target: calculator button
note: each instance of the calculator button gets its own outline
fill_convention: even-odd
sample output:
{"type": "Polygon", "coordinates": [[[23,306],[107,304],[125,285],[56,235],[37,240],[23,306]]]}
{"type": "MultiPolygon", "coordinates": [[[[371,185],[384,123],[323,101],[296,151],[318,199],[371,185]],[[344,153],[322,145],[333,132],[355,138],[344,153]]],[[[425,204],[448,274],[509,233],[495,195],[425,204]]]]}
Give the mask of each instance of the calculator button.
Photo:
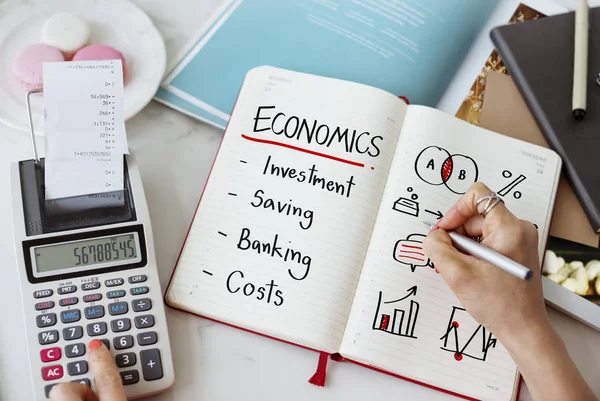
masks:
{"type": "Polygon", "coordinates": [[[95,294],[91,294],[83,296],[83,301],[86,302],[96,302],[101,300],[102,299],[102,295],[101,293],[97,293],[95,294]]]}
{"type": "Polygon", "coordinates": [[[155,344],[157,341],[157,333],[155,332],[146,332],[144,333],[139,333],[137,336],[138,344],[142,346],[155,344]]]}
{"type": "Polygon", "coordinates": [[[46,398],[49,398],[49,394],[51,390],[54,386],[58,385],[60,383],[53,383],[55,384],[46,385],[44,389],[46,398]]]}
{"type": "Polygon", "coordinates": [[[84,291],[87,291],[96,289],[100,288],[101,285],[100,282],[92,282],[88,283],[85,283],[81,285],[81,289],[84,291]]]}
{"type": "Polygon", "coordinates": [[[128,306],[127,302],[117,302],[109,305],[108,304],[109,314],[112,315],[120,315],[124,314],[128,312],[128,306]]]}
{"type": "Polygon", "coordinates": [[[85,378],[81,379],[71,381],[74,383],[79,383],[87,386],[91,388],[91,383],[89,379],[85,378]]]}
{"type": "Polygon", "coordinates": [[[51,344],[57,342],[59,338],[59,334],[57,330],[49,330],[51,331],[47,331],[39,333],[38,336],[39,344],[42,345],[51,344]]]}
{"type": "Polygon", "coordinates": [[[101,339],[100,341],[105,345],[108,350],[110,350],[110,341],[107,339],[101,339]]]}
{"type": "Polygon", "coordinates": [[[105,285],[106,287],[110,287],[119,286],[124,284],[124,279],[122,278],[118,278],[114,279],[110,279],[105,281],[105,285]]]}
{"type": "Polygon", "coordinates": [[[56,380],[62,378],[64,374],[63,367],[60,365],[56,365],[52,366],[42,367],[42,376],[44,381],[56,380]]]}
{"type": "Polygon", "coordinates": [[[120,374],[123,385],[129,385],[137,383],[139,380],[139,375],[138,371],[134,370],[132,370],[128,371],[120,372],[120,374]]]}
{"type": "Polygon", "coordinates": [[[116,355],[116,363],[119,368],[131,366],[135,365],[137,361],[136,354],[133,352],[128,352],[130,353],[125,353],[116,355]]]}
{"type": "Polygon", "coordinates": [[[69,310],[61,311],[60,315],[61,317],[61,322],[64,323],[71,323],[79,321],[81,318],[80,310],[76,309],[72,309],[74,310],[69,310]]]}
{"type": "Polygon", "coordinates": [[[56,319],[56,314],[52,313],[41,315],[36,316],[36,319],[37,327],[41,328],[45,327],[49,327],[55,325],[57,320],[56,319]]]}
{"type": "Polygon", "coordinates": [[[44,302],[36,303],[35,308],[37,311],[52,309],[54,307],[55,303],[52,301],[46,301],[44,302]]]}
{"type": "Polygon", "coordinates": [[[67,358],[72,358],[79,357],[85,355],[86,351],[86,347],[84,343],[76,343],[78,344],[73,344],[65,346],[65,354],[67,358]]]}
{"type": "Polygon", "coordinates": [[[61,357],[61,349],[58,347],[52,347],[54,348],[49,348],[41,350],[40,353],[40,357],[43,363],[59,360],[61,357]]]}
{"type": "Polygon", "coordinates": [[[145,315],[141,316],[138,316],[134,318],[136,328],[140,329],[145,328],[153,327],[154,325],[154,317],[151,315],[145,315]]]}
{"type": "Polygon", "coordinates": [[[95,319],[103,317],[105,313],[104,308],[104,307],[100,305],[95,306],[86,307],[85,310],[85,317],[88,319],[95,319]]]}
{"type": "Polygon", "coordinates": [[[87,325],[87,332],[89,336],[97,336],[105,334],[107,331],[107,326],[105,322],[100,322],[96,323],[92,323],[87,325]]]}
{"type": "Polygon", "coordinates": [[[135,275],[137,276],[132,276],[128,278],[128,282],[131,284],[140,283],[144,282],[147,280],[147,276],[143,275],[135,275]]]}
{"type": "Polygon", "coordinates": [[[115,337],[113,341],[114,347],[114,348],[118,350],[125,349],[133,347],[133,336],[129,335],[124,335],[126,336],[115,337]]]}
{"type": "Polygon", "coordinates": [[[111,321],[111,330],[114,332],[122,332],[130,330],[131,326],[131,322],[130,319],[126,318],[121,318],[123,319],[118,319],[111,321]]]}
{"type": "Polygon", "coordinates": [[[51,289],[46,289],[44,290],[38,290],[34,292],[34,298],[43,298],[48,297],[53,295],[53,290],[51,289]]]}
{"type": "Polygon", "coordinates": [[[78,298],[76,297],[72,297],[68,298],[64,298],[59,300],[59,305],[62,306],[69,306],[74,305],[78,303],[78,298]]]}
{"type": "Polygon", "coordinates": [[[149,288],[146,286],[142,286],[144,287],[140,287],[132,288],[130,290],[130,294],[133,295],[140,295],[145,294],[149,292],[149,288]]]}
{"type": "Polygon", "coordinates": [[[57,291],[59,295],[69,294],[75,292],[77,289],[78,288],[74,285],[69,285],[67,286],[59,287],[57,291]]]}
{"type": "Polygon", "coordinates": [[[143,298],[132,302],[132,307],[135,312],[145,311],[150,310],[152,306],[151,301],[149,298],[143,298]]]}
{"type": "Polygon", "coordinates": [[[163,373],[161,360],[160,353],[159,349],[149,349],[140,352],[140,357],[143,376],[146,381],[149,381],[161,379],[163,377],[163,373]]]}
{"type": "Polygon", "coordinates": [[[124,297],[126,294],[125,290],[115,290],[111,291],[108,291],[106,294],[108,299],[120,298],[124,297]]]}
{"type": "Polygon", "coordinates": [[[82,337],[83,335],[83,328],[80,326],[73,326],[69,327],[63,328],[62,332],[63,334],[63,338],[68,341],[78,339],[82,337]]]}
{"type": "Polygon", "coordinates": [[[87,373],[88,369],[88,365],[86,361],[78,361],[76,362],[72,362],[68,364],[67,365],[67,370],[70,376],[75,376],[87,373]]]}

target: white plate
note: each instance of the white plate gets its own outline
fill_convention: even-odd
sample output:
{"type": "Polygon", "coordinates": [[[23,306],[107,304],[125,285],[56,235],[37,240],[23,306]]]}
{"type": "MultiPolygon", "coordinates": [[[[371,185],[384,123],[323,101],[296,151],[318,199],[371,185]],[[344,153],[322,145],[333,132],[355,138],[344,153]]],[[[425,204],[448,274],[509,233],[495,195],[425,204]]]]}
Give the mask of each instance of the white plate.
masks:
{"type": "MultiPolygon", "coordinates": [[[[25,2],[21,0],[0,1],[0,121],[20,130],[29,131],[25,102],[25,92],[13,77],[12,64],[18,52],[26,46],[40,42],[41,30],[42,25],[52,14],[63,11],[75,12],[92,24],[92,34],[91,43],[103,44],[111,46],[123,53],[126,60],[127,74],[125,89],[124,116],[126,120],[138,113],[152,98],[157,90],[165,71],[166,63],[166,50],[162,37],[148,16],[134,4],[126,0],[95,1],[91,0],[32,0],[25,2]]],[[[34,125],[36,134],[43,134],[43,95],[33,95],[32,102],[34,125]]]]}

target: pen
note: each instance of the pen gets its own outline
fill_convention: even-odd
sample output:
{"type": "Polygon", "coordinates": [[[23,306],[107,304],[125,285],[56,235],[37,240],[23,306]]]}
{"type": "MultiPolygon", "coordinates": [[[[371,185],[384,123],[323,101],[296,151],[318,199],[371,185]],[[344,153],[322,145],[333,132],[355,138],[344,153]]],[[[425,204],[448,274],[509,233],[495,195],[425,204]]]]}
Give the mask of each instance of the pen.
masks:
{"type": "Polygon", "coordinates": [[[572,110],[575,120],[579,121],[583,119],[586,113],[587,81],[588,58],[589,22],[589,9],[587,0],[580,0],[575,13],[575,27],[574,60],[573,91],[572,106],[572,110]]]}
{"type": "MultiPolygon", "coordinates": [[[[532,276],[532,271],[526,267],[495,251],[471,239],[456,232],[448,231],[448,235],[449,235],[455,248],[461,251],[476,257],[493,265],[515,276],[524,280],[530,280],[532,276]]],[[[422,222],[431,230],[437,225],[427,222],[422,222]]]]}

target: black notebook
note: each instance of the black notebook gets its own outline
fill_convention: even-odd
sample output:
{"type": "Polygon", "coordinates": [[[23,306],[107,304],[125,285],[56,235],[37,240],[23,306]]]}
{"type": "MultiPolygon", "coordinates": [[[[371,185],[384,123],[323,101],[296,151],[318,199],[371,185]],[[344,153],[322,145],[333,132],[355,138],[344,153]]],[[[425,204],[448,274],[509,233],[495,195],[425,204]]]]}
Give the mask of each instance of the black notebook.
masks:
{"type": "Polygon", "coordinates": [[[573,63],[574,51],[574,12],[492,29],[491,38],[547,140],[551,146],[562,158],[566,176],[570,181],[594,229],[600,232],[600,86],[595,82],[600,70],[600,8],[590,9],[589,63],[588,71],[587,112],[584,121],[575,121],[572,114],[573,63]]]}

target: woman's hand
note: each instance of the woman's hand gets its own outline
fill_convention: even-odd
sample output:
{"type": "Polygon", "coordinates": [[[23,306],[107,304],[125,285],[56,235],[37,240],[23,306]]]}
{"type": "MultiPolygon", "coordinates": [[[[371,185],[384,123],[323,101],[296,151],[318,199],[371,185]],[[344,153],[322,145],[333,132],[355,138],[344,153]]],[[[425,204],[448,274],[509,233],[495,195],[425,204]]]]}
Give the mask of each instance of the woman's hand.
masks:
{"type": "Polygon", "coordinates": [[[490,194],[491,190],[481,183],[475,183],[446,214],[438,223],[439,230],[434,229],[428,236],[423,244],[425,252],[439,272],[467,310],[476,320],[490,330],[502,341],[509,341],[512,333],[521,333],[528,327],[549,325],[542,294],[540,266],[538,255],[538,239],[537,230],[532,223],[518,219],[501,202],[491,209],[485,218],[478,213],[485,207],[485,202],[481,203],[478,208],[475,203],[477,199],[490,194]],[[471,237],[482,237],[482,244],[497,251],[530,269],[533,273],[532,279],[528,282],[513,276],[498,268],[469,255],[462,253],[453,247],[446,231],[455,230],[471,237]]]}
{"type": "Polygon", "coordinates": [[[88,386],[78,383],[63,383],[56,386],[52,389],[49,395],[50,401],[127,401],[124,388],[117,368],[109,351],[100,340],[91,340],[88,346],[90,367],[93,374],[97,391],[97,395],[88,386]]]}
{"type": "Polygon", "coordinates": [[[538,232],[532,223],[517,219],[501,202],[491,209],[485,218],[478,213],[485,207],[485,201],[477,207],[476,200],[491,194],[491,190],[481,183],[475,183],[442,218],[435,229],[430,232],[424,243],[424,250],[436,268],[470,314],[500,340],[517,364],[535,400],[552,401],[574,400],[581,401],[592,401],[596,398],[581,376],[567,352],[563,342],[553,329],[546,314],[541,284],[541,272],[538,254],[538,232]],[[534,273],[531,281],[524,281],[472,256],[464,254],[453,247],[446,230],[455,230],[470,237],[482,237],[481,243],[527,267],[534,273]]]}

